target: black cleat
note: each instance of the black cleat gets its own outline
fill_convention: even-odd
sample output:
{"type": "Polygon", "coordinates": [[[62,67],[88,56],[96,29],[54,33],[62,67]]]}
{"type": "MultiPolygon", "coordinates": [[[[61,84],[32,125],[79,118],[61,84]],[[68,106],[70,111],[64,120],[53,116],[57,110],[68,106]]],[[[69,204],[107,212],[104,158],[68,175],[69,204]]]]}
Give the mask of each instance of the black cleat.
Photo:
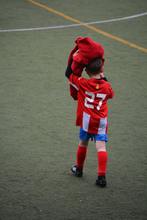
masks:
{"type": "Polygon", "coordinates": [[[106,181],[106,177],[104,176],[98,176],[97,180],[96,181],[96,185],[102,187],[106,187],[107,183],[106,181]]]}
{"type": "Polygon", "coordinates": [[[78,168],[77,165],[73,165],[71,169],[73,175],[77,177],[82,177],[83,176],[83,172],[82,169],[78,168]]]}

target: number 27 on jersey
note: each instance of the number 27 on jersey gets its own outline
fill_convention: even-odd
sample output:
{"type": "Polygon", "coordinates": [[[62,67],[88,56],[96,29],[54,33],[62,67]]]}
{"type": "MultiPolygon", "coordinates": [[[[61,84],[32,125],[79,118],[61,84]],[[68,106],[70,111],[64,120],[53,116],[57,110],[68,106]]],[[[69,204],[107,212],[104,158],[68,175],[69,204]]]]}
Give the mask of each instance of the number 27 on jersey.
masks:
{"type": "Polygon", "coordinates": [[[100,100],[98,103],[98,105],[96,107],[97,110],[99,111],[105,98],[106,98],[106,94],[98,93],[94,94],[96,93],[89,92],[87,91],[84,93],[88,96],[85,97],[85,102],[84,103],[85,107],[89,108],[94,109],[94,100],[97,98],[101,99],[100,100]]]}

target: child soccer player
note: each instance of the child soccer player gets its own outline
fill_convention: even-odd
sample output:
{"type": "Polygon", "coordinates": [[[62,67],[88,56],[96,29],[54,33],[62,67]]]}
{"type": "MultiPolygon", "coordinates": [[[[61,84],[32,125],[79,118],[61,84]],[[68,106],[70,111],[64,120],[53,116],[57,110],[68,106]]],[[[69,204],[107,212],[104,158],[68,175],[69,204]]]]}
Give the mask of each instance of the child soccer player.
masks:
{"type": "Polygon", "coordinates": [[[96,58],[90,62],[86,67],[86,71],[90,78],[88,79],[74,75],[72,72],[71,65],[67,66],[65,74],[69,81],[71,83],[77,87],[78,89],[77,112],[76,125],[81,127],[80,128],[79,136],[80,140],[78,146],[76,157],[77,156],[76,165],[72,166],[71,170],[73,175],[77,177],[82,177],[83,173],[84,162],[86,157],[87,149],[89,141],[94,139],[96,144],[98,164],[97,173],[96,185],[102,187],[106,187],[106,171],[107,165],[108,155],[106,151],[106,142],[108,141],[107,132],[108,125],[107,121],[108,111],[107,100],[113,97],[114,93],[111,87],[110,83],[107,82],[106,78],[102,78],[101,74],[103,71],[103,58],[96,58]]]}
{"type": "MultiPolygon", "coordinates": [[[[83,70],[86,64],[87,64],[92,60],[97,57],[99,57],[103,59],[103,64],[104,62],[104,49],[100,43],[96,42],[92,39],[89,37],[77,37],[75,41],[76,45],[75,46],[71,51],[68,58],[68,65],[72,64],[71,65],[72,73],[78,76],[81,76],[83,70]]],[[[75,100],[77,100],[78,92],[76,88],[76,87],[71,84],[70,85],[70,93],[71,97],[75,100]]]]}

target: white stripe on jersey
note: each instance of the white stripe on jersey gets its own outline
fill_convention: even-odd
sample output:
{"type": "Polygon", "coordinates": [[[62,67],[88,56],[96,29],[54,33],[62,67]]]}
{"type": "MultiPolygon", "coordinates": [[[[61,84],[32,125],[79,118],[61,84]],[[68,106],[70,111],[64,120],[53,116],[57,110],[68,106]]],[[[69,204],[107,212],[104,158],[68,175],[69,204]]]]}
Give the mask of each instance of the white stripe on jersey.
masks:
{"type": "Polygon", "coordinates": [[[102,118],[101,117],[99,126],[98,130],[98,134],[106,134],[107,120],[107,116],[106,118],[102,118]]]}
{"type": "Polygon", "coordinates": [[[89,127],[90,115],[84,112],[83,113],[83,126],[82,126],[84,131],[86,131],[87,132],[89,127]]]}
{"type": "Polygon", "coordinates": [[[79,90],[79,88],[74,84],[70,82],[68,83],[73,86],[78,92],[79,90]]]}

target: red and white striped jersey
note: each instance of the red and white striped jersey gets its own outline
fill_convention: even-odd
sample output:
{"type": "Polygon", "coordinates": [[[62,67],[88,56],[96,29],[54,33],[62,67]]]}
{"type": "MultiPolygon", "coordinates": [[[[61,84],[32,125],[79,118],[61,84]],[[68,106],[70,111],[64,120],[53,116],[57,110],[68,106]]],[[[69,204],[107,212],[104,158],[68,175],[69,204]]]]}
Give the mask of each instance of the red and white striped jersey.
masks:
{"type": "Polygon", "coordinates": [[[106,132],[107,128],[107,121],[108,111],[107,100],[112,98],[114,95],[114,93],[111,87],[110,83],[102,79],[98,79],[94,78],[87,79],[82,77],[78,77],[73,74],[71,74],[69,80],[69,82],[73,85],[77,87],[78,91],[77,115],[76,120],[76,125],[79,126],[89,133],[96,134],[106,132]]]}

